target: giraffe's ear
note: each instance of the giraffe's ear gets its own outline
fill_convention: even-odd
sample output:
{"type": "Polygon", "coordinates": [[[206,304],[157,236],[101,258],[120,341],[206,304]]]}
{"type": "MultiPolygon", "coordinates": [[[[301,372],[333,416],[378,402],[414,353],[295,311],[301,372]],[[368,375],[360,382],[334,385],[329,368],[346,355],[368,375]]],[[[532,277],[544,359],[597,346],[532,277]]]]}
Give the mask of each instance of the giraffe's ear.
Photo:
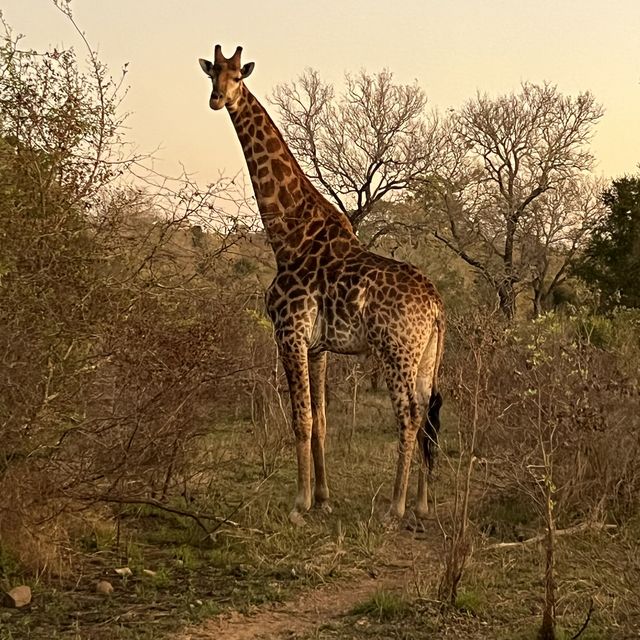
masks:
{"type": "Polygon", "coordinates": [[[213,68],[213,64],[209,61],[204,59],[199,59],[199,63],[202,69],[205,73],[206,74],[210,76],[212,75],[213,68]]]}
{"type": "Polygon", "coordinates": [[[242,66],[241,72],[243,79],[248,77],[252,73],[255,66],[255,62],[251,62],[246,64],[242,66]]]}

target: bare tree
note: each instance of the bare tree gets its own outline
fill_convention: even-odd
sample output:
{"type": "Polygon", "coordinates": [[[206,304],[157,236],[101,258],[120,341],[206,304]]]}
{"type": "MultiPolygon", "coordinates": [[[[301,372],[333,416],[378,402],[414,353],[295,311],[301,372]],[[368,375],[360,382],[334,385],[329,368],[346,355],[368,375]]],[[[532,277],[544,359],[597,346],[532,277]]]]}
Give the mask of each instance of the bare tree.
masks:
{"type": "Polygon", "coordinates": [[[496,290],[502,311],[509,319],[515,315],[517,291],[527,280],[530,269],[522,249],[523,228],[531,224],[532,217],[543,215],[543,196],[551,190],[560,192],[593,166],[593,157],[587,147],[594,126],[602,114],[602,109],[590,93],[581,93],[576,98],[563,96],[554,85],[524,83],[519,92],[492,98],[480,94],[452,113],[444,129],[448,139],[445,149],[451,157],[443,157],[439,179],[430,183],[438,208],[444,215],[446,229],[440,230],[437,237],[486,278],[496,290]]]}
{"type": "Polygon", "coordinates": [[[345,74],[345,91],[337,97],[333,86],[322,81],[317,71],[308,68],[296,81],[276,86],[271,101],[279,110],[283,134],[303,169],[323,192],[349,217],[355,229],[371,216],[376,204],[386,201],[394,201],[423,178],[431,165],[436,133],[435,121],[426,116],[426,96],[418,84],[404,85],[395,83],[391,72],[387,70],[371,75],[363,71],[355,75],[345,74]]]}
{"type": "Polygon", "coordinates": [[[566,180],[561,189],[551,189],[532,204],[531,215],[519,231],[521,248],[521,263],[529,266],[530,272],[528,280],[532,290],[534,317],[571,298],[570,291],[563,289],[570,275],[569,268],[572,260],[583,247],[596,223],[604,214],[604,206],[601,195],[605,187],[603,180],[584,176],[573,180],[566,180]]]}

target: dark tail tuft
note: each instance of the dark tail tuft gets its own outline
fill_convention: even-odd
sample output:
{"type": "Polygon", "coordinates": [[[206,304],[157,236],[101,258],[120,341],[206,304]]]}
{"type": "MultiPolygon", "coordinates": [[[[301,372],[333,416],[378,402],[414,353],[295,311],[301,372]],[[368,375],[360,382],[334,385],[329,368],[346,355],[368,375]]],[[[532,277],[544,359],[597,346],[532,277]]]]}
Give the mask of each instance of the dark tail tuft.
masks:
{"type": "Polygon", "coordinates": [[[424,431],[423,444],[423,453],[425,462],[430,472],[432,471],[434,465],[438,442],[438,433],[440,429],[440,423],[439,412],[443,402],[441,394],[434,390],[431,395],[429,402],[429,406],[423,427],[424,431]]]}

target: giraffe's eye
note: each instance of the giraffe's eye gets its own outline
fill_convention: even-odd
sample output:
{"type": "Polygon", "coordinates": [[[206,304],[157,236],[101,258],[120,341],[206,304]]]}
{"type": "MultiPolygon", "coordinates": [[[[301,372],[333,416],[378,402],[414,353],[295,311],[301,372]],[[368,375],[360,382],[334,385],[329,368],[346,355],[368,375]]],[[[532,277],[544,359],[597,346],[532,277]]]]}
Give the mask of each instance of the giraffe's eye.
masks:
{"type": "Polygon", "coordinates": [[[240,78],[234,78],[234,81],[238,83],[242,80],[242,77],[238,77],[240,78]]]}

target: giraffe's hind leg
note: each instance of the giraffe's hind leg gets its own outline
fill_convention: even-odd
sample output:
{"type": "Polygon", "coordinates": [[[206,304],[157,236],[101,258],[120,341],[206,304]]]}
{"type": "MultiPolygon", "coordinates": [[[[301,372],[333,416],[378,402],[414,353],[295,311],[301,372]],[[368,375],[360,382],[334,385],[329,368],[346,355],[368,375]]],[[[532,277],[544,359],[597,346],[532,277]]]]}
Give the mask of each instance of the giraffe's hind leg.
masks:
{"type": "Polygon", "coordinates": [[[314,493],[315,505],[326,512],[330,512],[329,499],[329,491],[325,468],[325,443],[326,431],[325,398],[326,353],[309,356],[309,374],[311,398],[311,406],[313,423],[312,427],[311,448],[313,458],[315,482],[314,493]]]}
{"type": "Polygon", "coordinates": [[[419,365],[416,383],[416,390],[418,402],[421,410],[420,425],[418,432],[418,439],[419,453],[421,460],[418,476],[417,496],[415,514],[418,519],[423,519],[427,517],[429,512],[429,504],[428,481],[430,477],[433,461],[432,457],[435,452],[434,434],[425,430],[429,417],[429,413],[433,408],[433,384],[437,363],[437,335],[434,330],[428,343],[419,365]]]}
{"type": "Polygon", "coordinates": [[[415,387],[415,367],[407,369],[401,365],[401,358],[397,361],[383,360],[386,379],[398,426],[398,457],[392,499],[387,519],[391,522],[395,520],[399,521],[404,516],[410,467],[419,425],[419,408],[416,400],[415,387]]]}

